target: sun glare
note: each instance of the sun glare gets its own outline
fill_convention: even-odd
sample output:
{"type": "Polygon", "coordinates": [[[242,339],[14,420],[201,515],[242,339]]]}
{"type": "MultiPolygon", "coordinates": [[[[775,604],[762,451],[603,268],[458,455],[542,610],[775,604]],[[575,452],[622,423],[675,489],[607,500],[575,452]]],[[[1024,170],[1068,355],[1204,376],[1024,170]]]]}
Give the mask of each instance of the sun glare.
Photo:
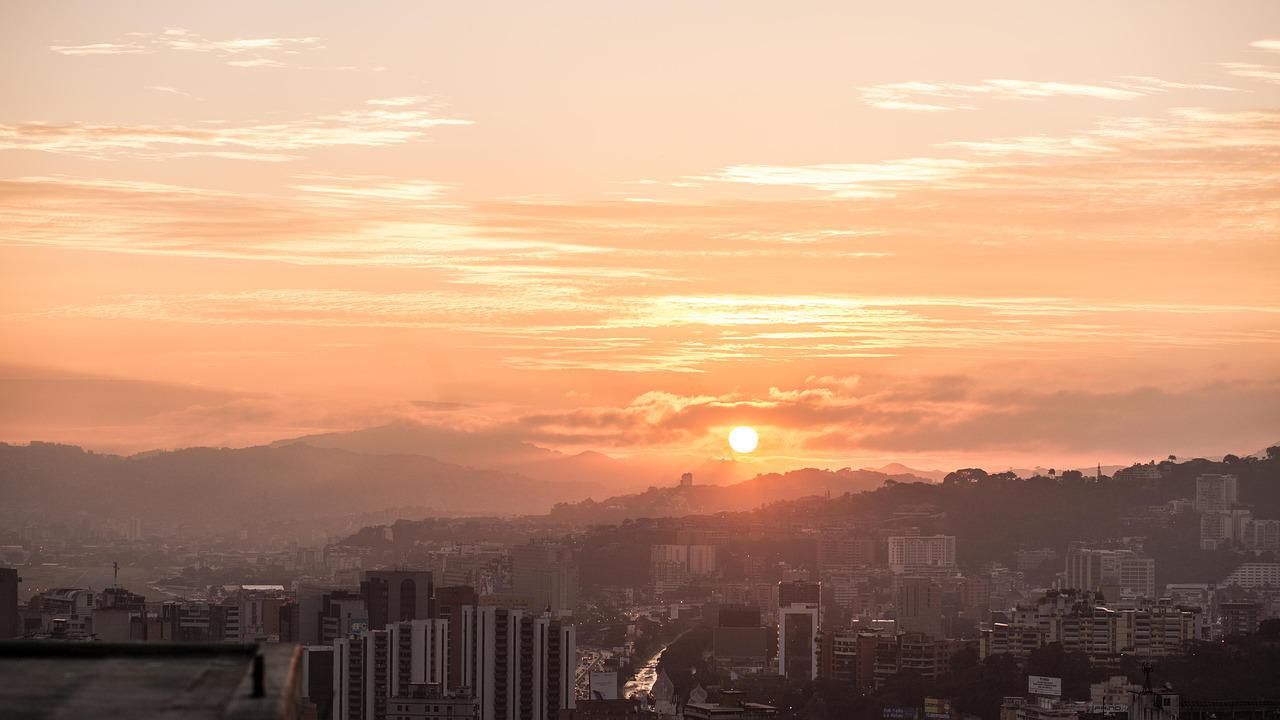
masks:
{"type": "Polygon", "coordinates": [[[731,431],[728,438],[731,448],[738,453],[750,453],[757,447],[758,441],[758,434],[753,428],[746,426],[738,426],[731,431]]]}

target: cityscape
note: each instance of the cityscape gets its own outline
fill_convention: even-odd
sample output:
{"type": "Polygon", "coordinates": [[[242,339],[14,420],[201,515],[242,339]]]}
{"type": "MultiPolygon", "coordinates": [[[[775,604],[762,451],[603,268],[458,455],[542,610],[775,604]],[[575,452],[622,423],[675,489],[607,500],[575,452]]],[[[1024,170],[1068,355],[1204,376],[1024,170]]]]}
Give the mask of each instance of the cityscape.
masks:
{"type": "Polygon", "coordinates": [[[0,11],[0,377],[0,720],[1280,720],[1280,27],[1280,3],[796,0],[465,2],[8,0],[0,11]]]}

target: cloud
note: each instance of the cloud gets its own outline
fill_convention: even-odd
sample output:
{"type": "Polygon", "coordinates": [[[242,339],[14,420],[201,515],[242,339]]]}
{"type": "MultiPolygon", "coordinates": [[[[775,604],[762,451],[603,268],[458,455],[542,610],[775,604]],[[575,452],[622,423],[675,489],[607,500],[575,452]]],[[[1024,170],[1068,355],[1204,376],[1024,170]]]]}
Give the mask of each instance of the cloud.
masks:
{"type": "Polygon", "coordinates": [[[869,86],[860,88],[863,102],[882,109],[936,112],[976,108],[970,101],[983,98],[997,100],[1043,100],[1051,98],[1072,97],[1117,101],[1128,100],[1175,90],[1201,90],[1234,91],[1234,88],[1211,84],[1174,82],[1147,76],[1125,76],[1118,80],[1096,85],[1089,84],[1009,79],[988,79],[976,83],[904,82],[869,86]]]}
{"type": "MultiPolygon", "coordinates": [[[[708,372],[719,363],[807,361],[897,357],[925,352],[990,353],[994,356],[1063,357],[1074,352],[1087,357],[1109,343],[1133,354],[1164,349],[1211,348],[1241,343],[1276,343],[1277,335],[1269,330],[1280,307],[1172,304],[1097,303],[1057,298],[813,296],[646,296],[620,293],[608,282],[595,288],[515,287],[479,292],[457,289],[401,293],[339,290],[278,289],[242,292],[121,296],[87,305],[65,306],[19,319],[46,321],[62,318],[216,325],[432,330],[468,333],[476,345],[500,350],[501,362],[514,367],[539,370],[589,369],[616,372],[708,372]],[[1217,318],[1231,317],[1231,328],[1220,328],[1217,318]]],[[[849,380],[825,377],[814,380],[848,388],[849,380]]]]}
{"type": "Polygon", "coordinates": [[[1170,452],[1234,452],[1272,441],[1280,427],[1280,380],[1220,381],[1177,387],[1141,387],[1109,392],[1077,389],[1035,390],[1005,387],[960,376],[914,377],[872,376],[852,385],[825,378],[810,378],[803,386],[752,393],[686,395],[657,391],[645,392],[621,407],[599,407],[522,416],[513,424],[532,438],[551,443],[714,448],[722,444],[725,430],[737,424],[754,425],[775,448],[801,446],[824,457],[890,453],[1021,452],[1093,452],[1160,457],[1170,452]]]}
{"type": "Polygon", "coordinates": [[[0,125],[0,150],[23,150],[101,158],[135,157],[154,160],[199,156],[268,161],[284,161],[298,157],[297,153],[319,148],[349,146],[380,147],[424,140],[431,129],[443,126],[468,125],[473,121],[442,116],[433,104],[423,101],[415,104],[390,108],[374,104],[337,113],[317,115],[289,121],[235,125],[212,122],[188,125],[103,125],[84,123],[53,124],[38,122],[0,125]]]}
{"type": "Polygon", "coordinates": [[[81,45],[56,45],[49,48],[52,52],[64,55],[75,56],[128,54],[150,54],[162,52],[186,52],[208,54],[221,58],[226,64],[239,67],[284,67],[284,57],[322,48],[321,39],[317,37],[266,37],[213,40],[183,28],[168,28],[159,33],[130,33],[127,41],[112,43],[96,43],[81,45]]]}
{"type": "Polygon", "coordinates": [[[912,158],[892,162],[843,164],[828,164],[792,167],[760,165],[735,165],[699,179],[720,182],[772,186],[802,186],[833,192],[837,197],[856,198],[892,197],[895,192],[903,187],[942,181],[959,175],[973,166],[970,162],[958,159],[926,158],[912,158]]]}
{"type": "Polygon", "coordinates": [[[1230,62],[1220,64],[1227,73],[1235,76],[1272,83],[1280,83],[1280,66],[1266,66],[1253,63],[1230,62]]]}
{"type": "Polygon", "coordinates": [[[152,91],[175,95],[181,97],[203,102],[205,98],[196,95],[170,86],[148,86],[147,89],[152,91]]]}

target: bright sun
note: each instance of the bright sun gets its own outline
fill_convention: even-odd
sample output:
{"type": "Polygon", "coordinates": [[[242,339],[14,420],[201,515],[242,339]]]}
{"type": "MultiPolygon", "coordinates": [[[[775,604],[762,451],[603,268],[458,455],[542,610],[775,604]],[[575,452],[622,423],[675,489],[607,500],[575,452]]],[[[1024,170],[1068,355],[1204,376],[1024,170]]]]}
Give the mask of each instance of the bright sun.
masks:
{"type": "Polygon", "coordinates": [[[746,426],[738,426],[731,431],[728,438],[730,446],[735,452],[742,453],[750,453],[757,447],[758,441],[758,437],[757,433],[753,428],[746,426]]]}

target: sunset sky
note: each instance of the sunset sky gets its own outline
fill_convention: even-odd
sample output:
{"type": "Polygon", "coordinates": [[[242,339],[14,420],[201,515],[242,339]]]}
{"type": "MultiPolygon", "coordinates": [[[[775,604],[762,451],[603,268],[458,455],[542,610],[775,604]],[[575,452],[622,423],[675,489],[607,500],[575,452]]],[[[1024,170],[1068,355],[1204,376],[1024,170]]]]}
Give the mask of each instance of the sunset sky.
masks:
{"type": "Polygon", "coordinates": [[[758,467],[863,466],[898,460],[921,467],[1106,464],[1190,454],[1250,453],[1280,439],[1280,2],[904,3],[657,2],[55,3],[40,1],[0,5],[0,441],[58,440],[114,452],[208,444],[238,446],[407,419],[521,438],[562,451],[593,449],[617,456],[723,457],[730,427],[755,426],[758,467]]]}

